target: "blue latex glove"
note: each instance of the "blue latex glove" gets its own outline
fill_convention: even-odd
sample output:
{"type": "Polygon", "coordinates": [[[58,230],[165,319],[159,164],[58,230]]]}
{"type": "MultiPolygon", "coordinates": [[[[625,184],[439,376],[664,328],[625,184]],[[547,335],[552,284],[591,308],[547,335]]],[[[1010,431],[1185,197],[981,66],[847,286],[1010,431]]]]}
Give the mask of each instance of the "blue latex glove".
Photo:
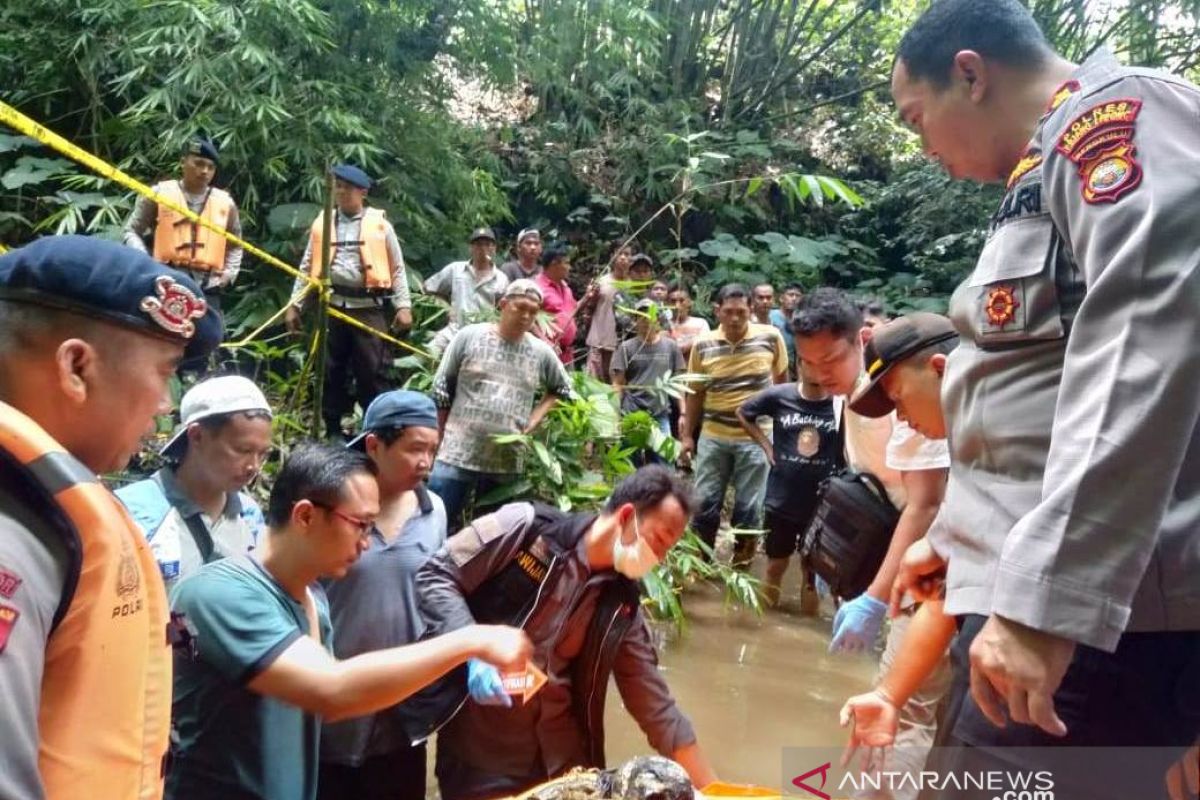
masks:
{"type": "Polygon", "coordinates": [[[888,607],[886,603],[865,593],[845,603],[838,609],[833,622],[833,636],[828,652],[856,653],[868,651],[876,643],[888,607]]]}
{"type": "Polygon", "coordinates": [[[485,662],[471,658],[468,662],[468,688],[471,698],[479,704],[485,705],[511,707],[512,703],[511,697],[504,690],[499,672],[497,668],[485,662]]]}

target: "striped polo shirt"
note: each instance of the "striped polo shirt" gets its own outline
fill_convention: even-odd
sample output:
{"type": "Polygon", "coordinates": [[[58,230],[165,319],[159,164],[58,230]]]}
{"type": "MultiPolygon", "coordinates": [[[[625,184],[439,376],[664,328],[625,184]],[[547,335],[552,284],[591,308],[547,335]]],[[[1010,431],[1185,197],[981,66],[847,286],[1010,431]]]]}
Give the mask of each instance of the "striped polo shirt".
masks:
{"type": "Polygon", "coordinates": [[[722,328],[699,335],[694,341],[689,359],[688,372],[706,376],[702,435],[729,440],[752,441],[742,428],[735,413],[743,401],[772,385],[774,375],[786,372],[788,362],[785,343],[779,331],[774,326],[751,323],[745,337],[736,344],[729,343],[722,328]]]}

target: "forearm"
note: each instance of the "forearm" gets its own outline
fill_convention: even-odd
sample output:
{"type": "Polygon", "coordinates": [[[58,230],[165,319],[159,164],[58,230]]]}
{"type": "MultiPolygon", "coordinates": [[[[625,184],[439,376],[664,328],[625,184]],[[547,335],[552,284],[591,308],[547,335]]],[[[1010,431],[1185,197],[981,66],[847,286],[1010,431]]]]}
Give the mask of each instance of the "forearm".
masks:
{"type": "Polygon", "coordinates": [[[469,626],[423,642],[367,653],[339,662],[324,691],[321,714],[325,720],[332,721],[365,715],[395,705],[477,654],[477,648],[471,644],[473,629],[469,626]]]}
{"type": "Polygon", "coordinates": [[[692,438],[698,436],[702,421],[704,398],[704,392],[700,390],[696,390],[687,395],[685,405],[685,419],[688,430],[680,430],[681,436],[692,438]]]}
{"type": "Polygon", "coordinates": [[[903,555],[912,544],[924,536],[936,516],[939,506],[910,502],[902,512],[893,535],[883,562],[874,579],[866,591],[871,596],[887,603],[903,555]]]}
{"type": "Polygon", "coordinates": [[[392,281],[392,304],[396,309],[411,308],[411,297],[406,268],[402,252],[393,229],[389,229],[386,238],[386,244],[388,251],[391,269],[392,281]]]}
{"type": "Polygon", "coordinates": [[[152,232],[157,222],[157,204],[143,197],[138,197],[133,210],[124,228],[123,241],[125,245],[147,252],[143,238],[152,232]]]}
{"type": "MultiPolygon", "coordinates": [[[[222,284],[228,286],[237,278],[244,258],[244,252],[242,247],[226,240],[226,246],[223,267],[222,284]]],[[[242,228],[240,222],[240,216],[236,207],[234,206],[227,220],[226,230],[235,237],[242,238],[242,228]]]]}
{"type": "Polygon", "coordinates": [[[443,408],[439,408],[437,411],[437,421],[439,438],[439,442],[444,435],[447,420],[449,413],[449,409],[443,408]]]}
{"type": "Polygon", "coordinates": [[[914,615],[890,669],[881,679],[878,688],[896,707],[902,707],[920,687],[937,666],[956,631],[954,617],[944,614],[942,601],[930,601],[923,604],[914,615]]]}
{"type": "Polygon", "coordinates": [[[748,420],[740,408],[735,412],[742,427],[746,432],[764,452],[768,452],[771,448],[770,442],[757,424],[748,420]]]}
{"type": "Polygon", "coordinates": [[[679,747],[670,755],[673,760],[685,769],[694,787],[701,789],[706,786],[717,781],[717,776],[707,756],[697,741],[693,743],[679,747]]]}
{"type": "Polygon", "coordinates": [[[528,434],[533,432],[541,423],[546,415],[558,401],[558,397],[552,394],[546,396],[534,409],[530,416],[524,432],[528,434]]]}

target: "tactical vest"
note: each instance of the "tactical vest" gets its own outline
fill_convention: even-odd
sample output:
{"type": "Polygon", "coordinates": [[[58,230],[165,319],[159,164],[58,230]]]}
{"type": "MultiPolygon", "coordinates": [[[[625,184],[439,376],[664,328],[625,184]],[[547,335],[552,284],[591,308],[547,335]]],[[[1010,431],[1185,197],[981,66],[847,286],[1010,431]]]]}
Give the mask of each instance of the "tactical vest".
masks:
{"type": "MultiPolygon", "coordinates": [[[[387,243],[388,224],[382,209],[366,208],[361,216],[359,241],[333,241],[333,249],[357,246],[361,261],[365,290],[390,290],[392,286],[392,275],[387,243]]],[[[310,277],[320,278],[324,267],[323,234],[323,211],[312,224],[310,238],[310,277]]]]}
{"type": "MultiPolygon", "coordinates": [[[[153,257],[163,263],[200,271],[222,273],[224,266],[226,239],[215,231],[193,222],[172,209],[160,204],[158,208],[158,218],[154,239],[153,257]]],[[[222,190],[210,187],[200,217],[224,230],[234,206],[231,196],[222,190]]],[[[179,181],[167,181],[154,186],[155,191],[178,206],[186,208],[187,204],[179,181]]]]}
{"type": "MultiPolygon", "coordinates": [[[[575,548],[586,529],[573,525],[573,516],[542,504],[529,504],[528,521],[518,556],[465,597],[476,623],[522,627],[533,614],[543,591],[551,591],[559,576],[558,556],[575,548]]],[[[616,574],[603,585],[580,652],[570,666],[572,710],[582,727],[586,762],[578,766],[605,768],[604,733],[604,710],[609,680],[620,643],[634,623],[640,603],[640,583],[616,574]]],[[[413,744],[426,740],[455,716],[467,699],[466,666],[462,665],[408,699],[401,705],[405,731],[413,744]]],[[[430,639],[441,633],[436,620],[427,620],[429,627],[421,639],[430,639]]]]}
{"type": "Polygon", "coordinates": [[[154,560],[137,527],[121,505],[88,470],[32,420],[8,404],[0,403],[0,468],[19,496],[26,497],[62,538],[70,558],[63,593],[46,646],[39,710],[39,770],[47,799],[54,800],[86,797],[155,800],[162,797],[172,698],[172,655],[167,636],[169,613],[165,591],[154,560]]]}

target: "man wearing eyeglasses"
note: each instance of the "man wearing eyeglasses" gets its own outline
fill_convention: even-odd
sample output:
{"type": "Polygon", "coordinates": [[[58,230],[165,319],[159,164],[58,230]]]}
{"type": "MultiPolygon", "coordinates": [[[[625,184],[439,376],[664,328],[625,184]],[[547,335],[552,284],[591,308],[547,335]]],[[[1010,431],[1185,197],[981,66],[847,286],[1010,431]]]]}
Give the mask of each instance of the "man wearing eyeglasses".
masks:
{"type": "Polygon", "coordinates": [[[360,451],[311,444],[294,451],[277,476],[268,504],[268,534],[254,554],[210,563],[179,583],[172,595],[173,612],[183,617],[192,645],[176,655],[173,712],[177,746],[166,789],[167,798],[227,800],[233,797],[309,800],[316,798],[320,723],[359,716],[392,706],[471,657],[506,668],[523,669],[532,649],[523,632],[502,626],[474,625],[425,642],[367,653],[341,661],[332,656],[332,629],[327,602],[316,580],[343,577],[364,551],[380,507],[375,465],[360,451]]]}

